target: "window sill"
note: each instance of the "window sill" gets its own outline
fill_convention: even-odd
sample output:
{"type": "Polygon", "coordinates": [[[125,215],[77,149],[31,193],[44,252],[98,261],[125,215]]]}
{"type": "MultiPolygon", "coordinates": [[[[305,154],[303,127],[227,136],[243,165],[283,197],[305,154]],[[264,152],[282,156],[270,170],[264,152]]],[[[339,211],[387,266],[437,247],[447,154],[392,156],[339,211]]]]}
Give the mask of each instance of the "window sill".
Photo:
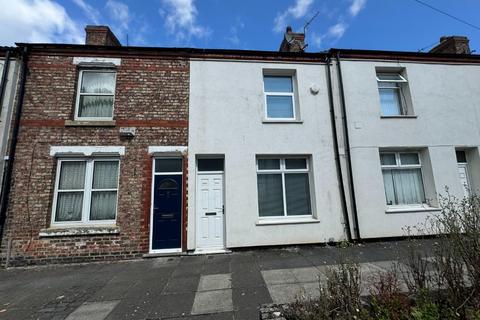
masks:
{"type": "Polygon", "coordinates": [[[115,127],[116,125],[116,121],[114,120],[100,121],[95,121],[71,120],[65,120],[65,126],[69,127],[115,127]]]}
{"type": "Polygon", "coordinates": [[[268,119],[264,119],[263,118],[262,123],[271,124],[286,123],[299,124],[303,124],[303,120],[291,119],[293,120],[282,120],[268,119]]]}
{"type": "Polygon", "coordinates": [[[98,226],[87,226],[83,227],[53,227],[40,230],[39,235],[41,237],[53,237],[76,236],[80,236],[103,235],[116,235],[120,233],[120,229],[115,226],[106,226],[102,227],[98,226]]]}
{"type": "Polygon", "coordinates": [[[259,219],[256,223],[257,226],[268,225],[275,225],[294,224],[302,224],[317,223],[321,223],[319,222],[321,221],[311,217],[303,218],[279,218],[259,219]]]}
{"type": "Polygon", "coordinates": [[[417,115],[397,115],[387,116],[381,115],[380,118],[383,119],[416,119],[417,117],[417,115]]]}
{"type": "Polygon", "coordinates": [[[399,206],[397,207],[389,207],[384,211],[388,214],[393,213],[404,213],[423,212],[437,212],[442,210],[439,208],[427,206],[405,206],[403,207],[399,206]]]}

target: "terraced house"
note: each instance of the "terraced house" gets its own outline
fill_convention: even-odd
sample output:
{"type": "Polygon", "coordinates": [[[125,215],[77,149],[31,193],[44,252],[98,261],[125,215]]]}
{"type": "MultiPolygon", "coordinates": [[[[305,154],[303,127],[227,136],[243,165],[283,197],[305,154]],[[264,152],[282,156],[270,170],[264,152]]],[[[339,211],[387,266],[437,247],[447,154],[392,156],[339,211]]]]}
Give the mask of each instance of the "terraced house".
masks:
{"type": "Polygon", "coordinates": [[[14,265],[137,258],[162,254],[223,252],[242,247],[321,243],[357,239],[404,236],[404,227],[421,223],[439,210],[438,196],[448,185],[453,194],[464,197],[479,187],[480,95],[476,87],[480,80],[480,57],[469,53],[467,38],[447,37],[429,53],[394,52],[332,49],[328,52],[305,53],[304,35],[287,30],[279,51],[261,51],[131,47],[122,46],[107,26],[86,26],[86,45],[46,44],[18,44],[22,65],[16,105],[21,121],[13,124],[10,153],[14,155],[9,192],[1,195],[6,216],[1,245],[1,260],[14,265]]]}

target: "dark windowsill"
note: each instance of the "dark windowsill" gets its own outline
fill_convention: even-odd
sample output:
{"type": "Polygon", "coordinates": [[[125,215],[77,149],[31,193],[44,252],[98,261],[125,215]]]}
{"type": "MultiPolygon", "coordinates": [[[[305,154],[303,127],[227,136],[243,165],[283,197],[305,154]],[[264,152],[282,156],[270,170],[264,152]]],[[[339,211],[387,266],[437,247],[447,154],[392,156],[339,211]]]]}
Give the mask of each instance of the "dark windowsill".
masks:
{"type": "Polygon", "coordinates": [[[387,116],[381,115],[380,118],[383,119],[414,119],[418,117],[415,115],[401,115],[391,116],[387,116]]]}
{"type": "Polygon", "coordinates": [[[92,121],[72,120],[65,120],[65,126],[76,127],[115,127],[116,125],[116,121],[114,120],[100,121],[92,121]]]}
{"type": "Polygon", "coordinates": [[[115,226],[103,226],[105,227],[97,226],[86,226],[82,227],[53,227],[40,230],[39,235],[41,237],[53,237],[76,236],[80,236],[103,235],[116,235],[120,233],[120,228],[115,226]]]}

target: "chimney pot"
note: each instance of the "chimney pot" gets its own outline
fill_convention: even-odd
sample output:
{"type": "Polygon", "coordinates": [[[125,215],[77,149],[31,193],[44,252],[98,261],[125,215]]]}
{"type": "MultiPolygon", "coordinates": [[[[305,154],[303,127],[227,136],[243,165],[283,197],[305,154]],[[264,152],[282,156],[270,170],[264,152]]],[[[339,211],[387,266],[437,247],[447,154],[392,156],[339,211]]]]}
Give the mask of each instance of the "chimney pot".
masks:
{"type": "Polygon", "coordinates": [[[306,46],[304,41],[305,39],[305,34],[303,33],[297,33],[293,32],[291,26],[287,26],[286,31],[279,50],[281,52],[304,52],[304,50],[306,46]]]}
{"type": "Polygon", "coordinates": [[[108,26],[98,25],[88,25],[85,27],[86,37],[85,44],[88,45],[114,46],[121,46],[121,44],[117,38],[108,26]]]}
{"type": "Polygon", "coordinates": [[[431,53],[437,53],[458,54],[472,54],[469,45],[469,39],[464,36],[442,36],[440,39],[440,43],[438,44],[429,51],[431,53]]]}

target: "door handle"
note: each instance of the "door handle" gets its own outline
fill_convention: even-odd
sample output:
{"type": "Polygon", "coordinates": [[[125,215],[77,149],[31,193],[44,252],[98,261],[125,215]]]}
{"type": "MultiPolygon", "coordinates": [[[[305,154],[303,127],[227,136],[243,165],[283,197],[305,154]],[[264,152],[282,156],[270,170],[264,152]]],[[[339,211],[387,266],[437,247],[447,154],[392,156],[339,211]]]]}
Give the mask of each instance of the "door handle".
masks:
{"type": "Polygon", "coordinates": [[[226,206],[222,205],[222,214],[225,215],[225,207],[226,206]]]}
{"type": "Polygon", "coordinates": [[[215,212],[205,212],[206,217],[207,216],[211,216],[216,215],[218,214],[215,212]]]}

